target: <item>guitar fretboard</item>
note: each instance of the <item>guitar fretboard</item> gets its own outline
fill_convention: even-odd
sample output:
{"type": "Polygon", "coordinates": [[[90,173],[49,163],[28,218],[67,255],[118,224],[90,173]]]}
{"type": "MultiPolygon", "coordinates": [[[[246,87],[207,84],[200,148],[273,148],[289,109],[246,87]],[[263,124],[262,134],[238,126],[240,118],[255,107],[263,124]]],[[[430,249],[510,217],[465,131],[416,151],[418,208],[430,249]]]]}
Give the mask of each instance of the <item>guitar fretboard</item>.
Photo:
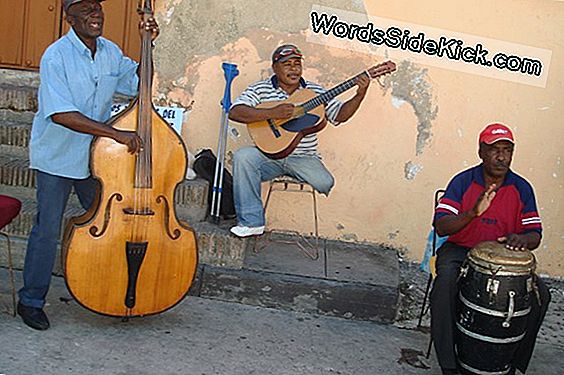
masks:
{"type": "Polygon", "coordinates": [[[307,112],[319,106],[328,102],[337,96],[355,86],[357,78],[363,75],[368,76],[367,72],[363,72],[332,88],[324,93],[317,96],[302,104],[302,106],[306,112],[307,112]]]}

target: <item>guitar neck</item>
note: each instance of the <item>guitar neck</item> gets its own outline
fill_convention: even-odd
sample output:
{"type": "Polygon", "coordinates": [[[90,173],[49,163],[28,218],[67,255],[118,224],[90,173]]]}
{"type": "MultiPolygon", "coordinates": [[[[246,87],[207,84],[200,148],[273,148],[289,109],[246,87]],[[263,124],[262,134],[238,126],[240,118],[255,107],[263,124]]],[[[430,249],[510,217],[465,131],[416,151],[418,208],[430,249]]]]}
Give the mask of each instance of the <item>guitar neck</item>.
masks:
{"type": "Polygon", "coordinates": [[[306,112],[307,112],[323,104],[325,104],[337,96],[355,86],[357,78],[363,75],[368,76],[367,72],[363,72],[332,88],[324,93],[317,96],[302,104],[302,106],[306,112]]]}

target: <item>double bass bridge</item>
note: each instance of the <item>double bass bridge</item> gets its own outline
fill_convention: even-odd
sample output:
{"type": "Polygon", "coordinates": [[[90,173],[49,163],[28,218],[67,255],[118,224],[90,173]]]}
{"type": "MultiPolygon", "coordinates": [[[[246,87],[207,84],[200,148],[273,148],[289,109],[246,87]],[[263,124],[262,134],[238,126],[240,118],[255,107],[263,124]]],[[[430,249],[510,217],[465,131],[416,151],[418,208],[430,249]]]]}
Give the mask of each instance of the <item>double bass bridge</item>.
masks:
{"type": "Polygon", "coordinates": [[[135,209],[128,207],[129,208],[124,208],[123,211],[126,215],[147,216],[151,216],[155,215],[155,212],[149,208],[135,209]]]}

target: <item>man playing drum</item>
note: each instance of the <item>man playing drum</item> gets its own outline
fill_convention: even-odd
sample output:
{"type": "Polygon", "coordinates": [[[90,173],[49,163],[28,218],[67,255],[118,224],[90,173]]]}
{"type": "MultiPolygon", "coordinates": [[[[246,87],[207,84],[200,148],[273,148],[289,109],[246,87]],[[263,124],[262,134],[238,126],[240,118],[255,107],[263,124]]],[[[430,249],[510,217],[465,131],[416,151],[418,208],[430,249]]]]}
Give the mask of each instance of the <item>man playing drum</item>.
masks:
{"type": "MultiPolygon", "coordinates": [[[[455,351],[456,304],[458,289],[457,281],[461,267],[469,250],[483,241],[497,241],[505,244],[506,248],[515,251],[535,250],[539,245],[542,233],[541,219],[538,213],[532,186],[523,178],[510,170],[514,147],[514,138],[510,129],[502,124],[494,123],[487,126],[479,135],[479,155],[482,163],[459,173],[449,183],[444,195],[435,209],[434,226],[439,236],[449,236],[447,240],[437,251],[436,269],[437,274],[431,294],[431,331],[439,363],[444,374],[459,374],[455,351]]],[[[533,298],[530,315],[527,324],[527,331],[511,363],[512,367],[509,373],[514,374],[516,368],[525,373],[533,351],[536,337],[550,301],[550,293],[540,278],[537,285],[540,297],[540,302],[533,298]]]]}

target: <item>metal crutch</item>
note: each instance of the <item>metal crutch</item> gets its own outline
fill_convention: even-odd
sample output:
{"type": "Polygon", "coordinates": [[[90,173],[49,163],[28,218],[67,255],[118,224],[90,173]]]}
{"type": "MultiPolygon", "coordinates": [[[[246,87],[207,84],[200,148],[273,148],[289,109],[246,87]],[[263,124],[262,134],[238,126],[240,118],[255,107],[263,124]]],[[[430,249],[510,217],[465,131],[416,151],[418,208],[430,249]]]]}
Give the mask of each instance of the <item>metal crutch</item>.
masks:
{"type": "Polygon", "coordinates": [[[230,96],[232,80],[240,73],[237,69],[237,65],[223,62],[222,67],[226,83],[226,85],[222,102],[222,115],[220,127],[217,151],[217,156],[214,177],[214,183],[212,189],[212,199],[210,215],[214,223],[219,223],[223,180],[224,174],[223,172],[228,130],[228,115],[231,104],[231,94],[230,96]]]}

